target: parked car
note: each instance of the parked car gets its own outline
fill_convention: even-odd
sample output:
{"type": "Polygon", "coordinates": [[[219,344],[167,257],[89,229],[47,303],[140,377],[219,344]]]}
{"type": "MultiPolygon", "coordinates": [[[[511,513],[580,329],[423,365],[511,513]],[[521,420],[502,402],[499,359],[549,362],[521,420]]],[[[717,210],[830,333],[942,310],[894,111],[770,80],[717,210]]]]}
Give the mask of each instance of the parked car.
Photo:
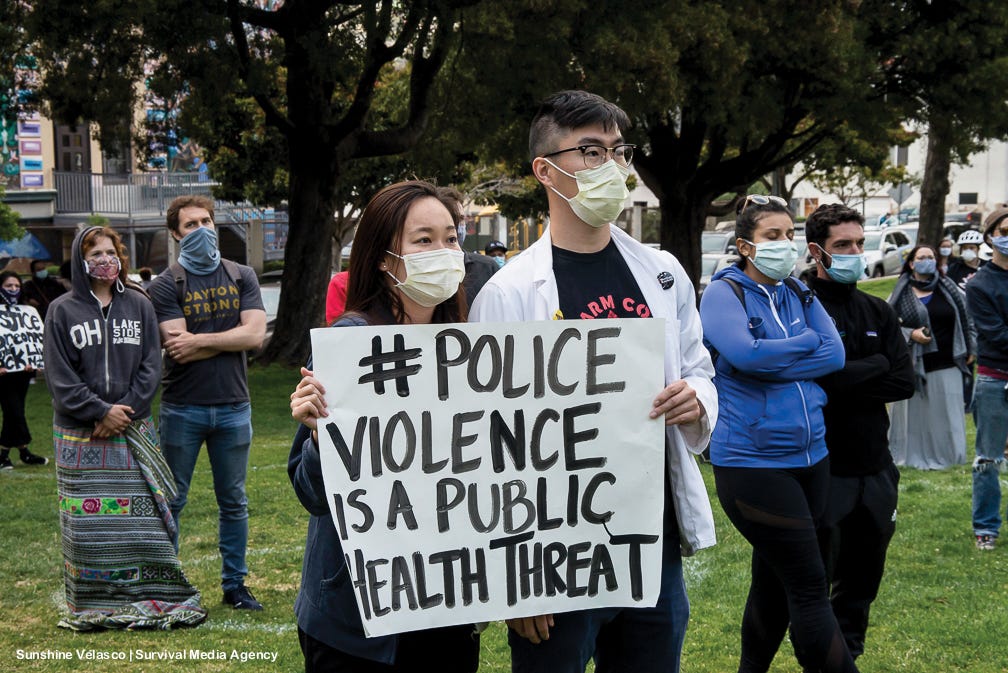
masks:
{"type": "Polygon", "coordinates": [[[274,331],[279,303],[281,287],[280,281],[265,280],[264,276],[264,282],[260,282],[260,288],[261,296],[266,315],[267,320],[265,337],[260,348],[249,352],[253,357],[262,353],[270,342],[274,331]]]}
{"type": "Polygon", "coordinates": [[[724,254],[735,253],[735,239],[734,230],[730,231],[706,231],[702,232],[702,253],[706,254],[711,253],[724,254]]]}
{"type": "Polygon", "coordinates": [[[734,253],[705,253],[702,255],[701,268],[701,276],[699,280],[698,295],[702,294],[711,281],[712,276],[722,269],[732,264],[738,260],[738,255],[734,253]]]}
{"type": "Polygon", "coordinates": [[[870,230],[865,232],[865,240],[864,253],[868,274],[872,277],[879,277],[898,274],[906,257],[913,245],[907,233],[899,228],[894,227],[886,230],[870,230]]]}
{"type": "Polygon", "coordinates": [[[799,278],[803,283],[808,284],[810,276],[816,276],[816,262],[809,252],[806,238],[804,234],[796,234],[793,239],[798,251],[798,258],[795,266],[792,275],[799,278]]]}

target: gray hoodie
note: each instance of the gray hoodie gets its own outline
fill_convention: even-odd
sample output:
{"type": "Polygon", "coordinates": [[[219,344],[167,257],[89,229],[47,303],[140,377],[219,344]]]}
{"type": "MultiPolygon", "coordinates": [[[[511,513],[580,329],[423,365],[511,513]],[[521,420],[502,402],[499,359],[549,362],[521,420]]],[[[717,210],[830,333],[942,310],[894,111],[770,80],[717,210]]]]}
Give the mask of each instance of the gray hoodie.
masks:
{"type": "Polygon", "coordinates": [[[77,233],[72,250],[72,290],[53,301],[46,315],[44,338],[44,358],[47,384],[53,399],[54,423],[65,427],[91,427],[105,416],[113,404],[127,405],[133,409],[133,420],[148,417],[161,377],[161,345],[156,317],[149,299],[140,289],[117,282],[113,289],[113,298],[106,317],[97,298],[91,291],[90,279],[85,270],[81,244],[83,237],[95,226],[77,233]]]}

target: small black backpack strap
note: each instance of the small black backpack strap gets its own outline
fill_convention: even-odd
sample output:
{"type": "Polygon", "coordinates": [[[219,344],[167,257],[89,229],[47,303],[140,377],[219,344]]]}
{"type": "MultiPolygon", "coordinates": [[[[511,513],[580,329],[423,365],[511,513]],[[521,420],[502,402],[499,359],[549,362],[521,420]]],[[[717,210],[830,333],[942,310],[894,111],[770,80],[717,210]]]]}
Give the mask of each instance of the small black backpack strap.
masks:
{"type": "Polygon", "coordinates": [[[242,282],[241,270],[238,264],[230,260],[221,257],[221,263],[224,267],[227,275],[236,286],[241,290],[242,282]]]}
{"type": "Polygon", "coordinates": [[[803,309],[807,309],[812,305],[814,298],[814,291],[808,288],[804,288],[793,276],[788,276],[783,279],[784,284],[800,299],[803,309]]]}
{"type": "Polygon", "coordinates": [[[732,278],[725,277],[720,280],[722,280],[729,284],[735,295],[745,309],[745,305],[744,290],[740,284],[732,278]]]}
{"type": "Polygon", "coordinates": [[[167,271],[174,279],[176,286],[176,295],[179,306],[182,306],[187,288],[187,279],[185,269],[176,261],[169,265],[167,271]]]}

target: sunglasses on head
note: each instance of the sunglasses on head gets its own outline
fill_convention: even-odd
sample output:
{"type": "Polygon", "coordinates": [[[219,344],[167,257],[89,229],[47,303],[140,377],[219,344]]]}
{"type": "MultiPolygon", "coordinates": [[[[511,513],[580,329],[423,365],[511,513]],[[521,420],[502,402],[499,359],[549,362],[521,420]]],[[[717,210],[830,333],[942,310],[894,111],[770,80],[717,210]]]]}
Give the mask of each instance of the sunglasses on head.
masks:
{"type": "Polygon", "coordinates": [[[779,196],[758,194],[751,194],[746,196],[746,197],[740,208],[737,210],[737,214],[741,214],[750,203],[753,203],[764,206],[773,203],[781,206],[787,208],[789,203],[779,196]]]}

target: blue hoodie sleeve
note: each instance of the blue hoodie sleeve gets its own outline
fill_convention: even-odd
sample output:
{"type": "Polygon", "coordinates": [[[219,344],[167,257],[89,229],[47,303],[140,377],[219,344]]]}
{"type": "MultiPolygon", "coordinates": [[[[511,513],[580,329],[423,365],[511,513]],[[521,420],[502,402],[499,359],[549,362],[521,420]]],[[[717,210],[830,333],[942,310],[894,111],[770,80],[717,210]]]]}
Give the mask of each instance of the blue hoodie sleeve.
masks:
{"type": "MultiPolygon", "coordinates": [[[[700,313],[706,339],[731,366],[740,371],[758,378],[783,381],[811,379],[841,368],[844,362],[844,351],[839,336],[828,315],[817,300],[805,313],[807,325],[793,336],[781,338],[757,338],[748,327],[749,318],[744,307],[727,282],[712,282],[703,294],[700,307],[700,313]]],[[[798,298],[789,296],[789,301],[800,302],[798,298]]]]}

